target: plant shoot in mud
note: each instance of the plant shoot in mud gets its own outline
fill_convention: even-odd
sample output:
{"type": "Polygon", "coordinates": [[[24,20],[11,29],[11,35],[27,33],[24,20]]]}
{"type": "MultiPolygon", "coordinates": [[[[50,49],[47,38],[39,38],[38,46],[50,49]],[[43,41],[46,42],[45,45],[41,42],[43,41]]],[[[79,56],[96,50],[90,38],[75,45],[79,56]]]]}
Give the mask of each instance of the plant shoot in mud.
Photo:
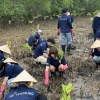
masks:
{"type": "Polygon", "coordinates": [[[30,51],[31,49],[31,48],[28,44],[28,43],[24,44],[23,46],[26,51],[30,51]]]}
{"type": "Polygon", "coordinates": [[[70,83],[67,85],[62,84],[62,98],[59,100],[71,100],[70,92],[73,90],[73,86],[72,83],[70,83]]]}
{"type": "Polygon", "coordinates": [[[10,49],[12,44],[11,41],[6,41],[6,43],[9,47],[10,49]]]}

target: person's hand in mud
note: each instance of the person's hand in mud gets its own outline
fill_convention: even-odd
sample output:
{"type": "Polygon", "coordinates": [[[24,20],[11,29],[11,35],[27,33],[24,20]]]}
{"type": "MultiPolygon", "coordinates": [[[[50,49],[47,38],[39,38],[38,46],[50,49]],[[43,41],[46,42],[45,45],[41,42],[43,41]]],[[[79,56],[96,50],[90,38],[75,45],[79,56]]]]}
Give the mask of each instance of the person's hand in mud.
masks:
{"type": "Polygon", "coordinates": [[[94,57],[90,55],[89,59],[92,59],[94,57]]]}

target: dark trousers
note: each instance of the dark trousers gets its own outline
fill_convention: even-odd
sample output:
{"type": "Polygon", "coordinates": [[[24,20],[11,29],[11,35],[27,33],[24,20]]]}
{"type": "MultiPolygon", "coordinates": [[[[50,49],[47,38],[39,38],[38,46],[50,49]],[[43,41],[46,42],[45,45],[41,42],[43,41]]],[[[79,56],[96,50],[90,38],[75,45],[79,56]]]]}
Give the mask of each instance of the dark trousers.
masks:
{"type": "Polygon", "coordinates": [[[94,30],[93,29],[94,35],[94,42],[96,39],[96,32],[98,31],[94,30]]]}
{"type": "Polygon", "coordinates": [[[47,100],[46,96],[43,94],[39,94],[37,98],[37,100],[47,100]]]}

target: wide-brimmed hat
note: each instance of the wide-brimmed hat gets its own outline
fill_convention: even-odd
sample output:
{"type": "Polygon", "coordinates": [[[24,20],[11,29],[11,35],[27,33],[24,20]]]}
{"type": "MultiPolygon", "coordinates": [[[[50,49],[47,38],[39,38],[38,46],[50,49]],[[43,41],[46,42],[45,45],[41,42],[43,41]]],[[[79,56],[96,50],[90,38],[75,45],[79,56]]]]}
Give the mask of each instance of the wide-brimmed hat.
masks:
{"type": "Polygon", "coordinates": [[[2,62],[7,63],[17,63],[17,62],[11,59],[12,58],[8,58],[2,62]]]}
{"type": "Polygon", "coordinates": [[[92,48],[99,48],[100,46],[100,40],[96,40],[91,47],[92,48]]]}
{"type": "Polygon", "coordinates": [[[99,14],[98,12],[97,17],[100,17],[100,13],[99,14]]]}
{"type": "Polygon", "coordinates": [[[9,45],[2,45],[4,46],[0,46],[0,50],[9,54],[11,54],[11,52],[8,46],[9,45]]]}
{"type": "Polygon", "coordinates": [[[31,82],[36,83],[37,82],[35,78],[34,78],[25,70],[23,70],[18,76],[14,78],[14,79],[11,83],[13,84],[17,82],[31,82]]]}

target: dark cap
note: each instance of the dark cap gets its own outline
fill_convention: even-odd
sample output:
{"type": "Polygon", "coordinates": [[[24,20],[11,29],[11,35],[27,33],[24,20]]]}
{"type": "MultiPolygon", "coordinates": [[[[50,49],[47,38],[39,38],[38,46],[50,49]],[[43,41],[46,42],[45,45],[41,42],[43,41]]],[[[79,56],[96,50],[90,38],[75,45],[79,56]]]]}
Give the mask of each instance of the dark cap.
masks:
{"type": "Polygon", "coordinates": [[[37,39],[35,38],[33,38],[33,44],[37,42],[37,39]]]}
{"type": "Polygon", "coordinates": [[[66,13],[68,10],[69,9],[66,8],[62,9],[62,13],[66,13]]]}
{"type": "Polygon", "coordinates": [[[48,37],[47,42],[52,42],[50,43],[55,44],[55,42],[54,38],[49,38],[48,37]]]}

